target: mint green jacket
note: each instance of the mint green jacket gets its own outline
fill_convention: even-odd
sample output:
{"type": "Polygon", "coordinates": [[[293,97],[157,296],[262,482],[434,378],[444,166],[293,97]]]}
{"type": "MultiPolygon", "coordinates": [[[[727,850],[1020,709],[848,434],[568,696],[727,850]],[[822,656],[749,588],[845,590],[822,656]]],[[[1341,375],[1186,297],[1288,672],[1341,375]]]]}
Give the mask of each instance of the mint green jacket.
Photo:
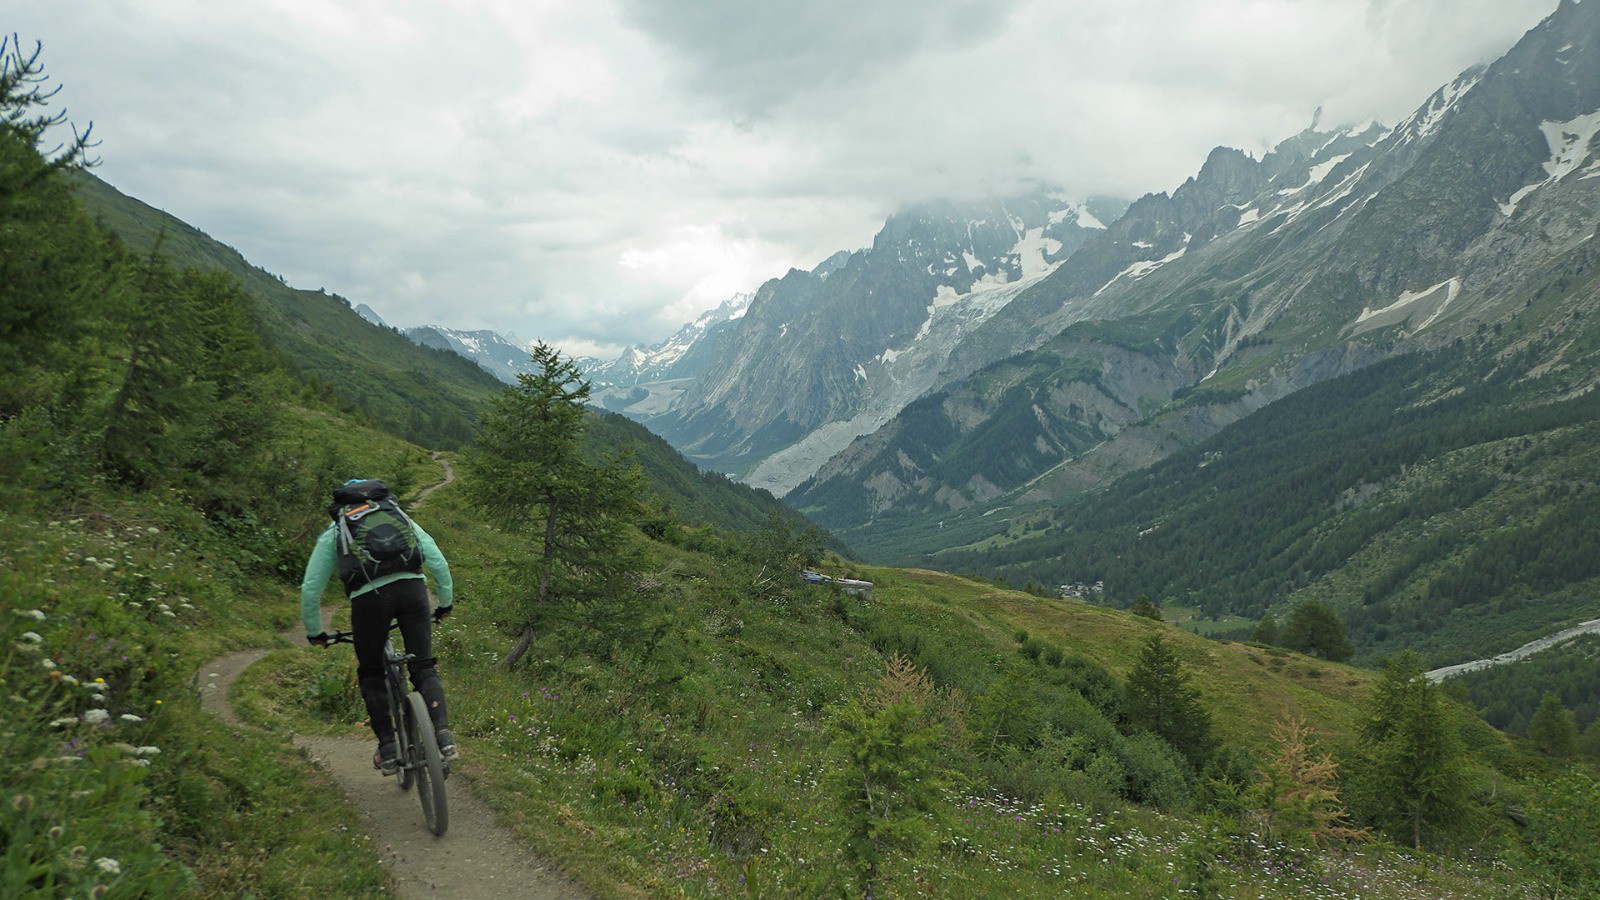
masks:
{"type": "MultiPolygon", "coordinates": [[[[307,564],[301,587],[302,620],[308,635],[322,634],[325,630],[322,624],[321,597],[337,567],[337,529],[331,524],[319,536],[307,564]]],[[[453,583],[449,566],[433,538],[413,522],[427,573],[431,575],[439,608],[447,608],[453,605],[453,583]]],[[[350,593],[351,600],[397,580],[425,578],[422,573],[401,572],[376,579],[350,593]]]]}

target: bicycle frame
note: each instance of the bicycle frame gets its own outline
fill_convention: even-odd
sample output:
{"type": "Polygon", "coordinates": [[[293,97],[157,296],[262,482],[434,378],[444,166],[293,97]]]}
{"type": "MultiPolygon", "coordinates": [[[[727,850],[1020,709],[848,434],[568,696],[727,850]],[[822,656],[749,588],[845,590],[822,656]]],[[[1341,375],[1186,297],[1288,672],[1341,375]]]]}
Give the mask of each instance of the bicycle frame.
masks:
{"type": "MultiPolygon", "coordinates": [[[[386,638],[384,656],[388,702],[400,762],[398,783],[402,790],[408,790],[415,782],[429,830],[437,836],[442,835],[448,826],[447,804],[444,783],[450,768],[442,762],[427,705],[419,692],[408,689],[408,663],[416,658],[414,654],[396,651],[392,638],[386,638]]],[[[353,632],[335,632],[329,635],[329,643],[353,643],[353,632]]],[[[389,632],[397,631],[399,624],[390,623],[389,632]]]]}

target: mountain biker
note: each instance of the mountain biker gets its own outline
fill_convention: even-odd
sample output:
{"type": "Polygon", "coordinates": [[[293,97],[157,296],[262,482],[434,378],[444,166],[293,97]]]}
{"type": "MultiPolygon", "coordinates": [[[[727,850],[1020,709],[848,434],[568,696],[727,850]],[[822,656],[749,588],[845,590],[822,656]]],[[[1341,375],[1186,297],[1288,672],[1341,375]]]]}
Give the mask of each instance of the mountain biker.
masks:
{"type": "MultiPolygon", "coordinates": [[[[389,706],[383,650],[391,621],[398,621],[405,650],[416,657],[408,665],[411,683],[428,704],[442,759],[449,763],[460,756],[449,728],[444,692],[432,653],[428,590],[423,568],[431,575],[439,603],[431,616],[435,624],[451,614],[453,606],[453,584],[449,566],[434,540],[422,528],[400,514],[413,532],[422,565],[368,579],[349,573],[361,566],[341,566],[340,526],[341,505],[338,490],[329,514],[336,520],[320,534],[308,561],[301,587],[302,618],[310,645],[327,647],[330,639],[322,624],[321,598],[331,575],[341,568],[341,579],[351,602],[351,626],[360,692],[378,744],[372,765],[386,777],[398,771],[399,757],[389,706]]],[[[352,478],[341,489],[374,485],[387,498],[388,488],[380,482],[352,478]]]]}

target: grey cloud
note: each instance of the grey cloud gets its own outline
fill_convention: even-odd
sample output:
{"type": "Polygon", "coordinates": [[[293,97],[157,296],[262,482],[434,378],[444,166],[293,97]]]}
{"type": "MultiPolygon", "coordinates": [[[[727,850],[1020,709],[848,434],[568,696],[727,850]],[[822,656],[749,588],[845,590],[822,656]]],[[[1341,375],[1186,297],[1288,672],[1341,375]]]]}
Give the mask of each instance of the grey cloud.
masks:
{"type": "Polygon", "coordinates": [[[508,0],[398,5],[335,0],[53,0],[19,6],[9,28],[45,41],[45,60],[77,122],[94,118],[108,182],[197,225],[298,286],[323,287],[374,307],[393,323],[488,327],[594,347],[659,340],[695,314],[686,304],[716,305],[710,289],[749,290],[791,265],[809,268],[836,250],[867,246],[884,217],[906,204],[936,198],[1008,193],[1024,183],[1055,184],[1079,196],[1170,190],[1195,171],[1217,143],[1259,150],[1303,128],[1318,105],[1334,120],[1404,115],[1465,66],[1501,52],[1557,0],[1028,0],[770,4],[741,2],[523,4],[508,0]],[[628,253],[650,260],[635,269],[621,263],[628,253]]]}
{"type": "Polygon", "coordinates": [[[875,0],[865,3],[854,0],[793,0],[783,3],[753,3],[746,0],[712,0],[690,3],[663,3],[652,0],[621,0],[630,23],[678,52],[693,90],[720,98],[742,117],[763,118],[801,92],[864,84],[923,52],[972,46],[998,33],[1016,3],[1011,0],[875,0]]]}

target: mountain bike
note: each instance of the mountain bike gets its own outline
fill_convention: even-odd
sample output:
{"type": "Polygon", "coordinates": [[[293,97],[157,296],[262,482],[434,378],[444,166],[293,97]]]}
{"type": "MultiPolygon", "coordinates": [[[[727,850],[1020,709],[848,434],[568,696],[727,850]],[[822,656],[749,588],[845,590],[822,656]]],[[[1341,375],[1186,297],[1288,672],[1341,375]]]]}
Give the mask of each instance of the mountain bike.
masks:
{"type": "MultiPolygon", "coordinates": [[[[443,836],[448,826],[448,812],[445,782],[450,770],[442,760],[431,717],[424,699],[419,692],[407,689],[407,663],[416,658],[412,653],[399,653],[390,639],[385,642],[384,653],[388,698],[400,762],[398,783],[402,790],[408,790],[415,782],[428,830],[436,836],[443,836]]],[[[329,635],[329,643],[353,643],[352,632],[335,632],[329,635]]],[[[397,630],[399,623],[392,623],[389,631],[397,630]]]]}

